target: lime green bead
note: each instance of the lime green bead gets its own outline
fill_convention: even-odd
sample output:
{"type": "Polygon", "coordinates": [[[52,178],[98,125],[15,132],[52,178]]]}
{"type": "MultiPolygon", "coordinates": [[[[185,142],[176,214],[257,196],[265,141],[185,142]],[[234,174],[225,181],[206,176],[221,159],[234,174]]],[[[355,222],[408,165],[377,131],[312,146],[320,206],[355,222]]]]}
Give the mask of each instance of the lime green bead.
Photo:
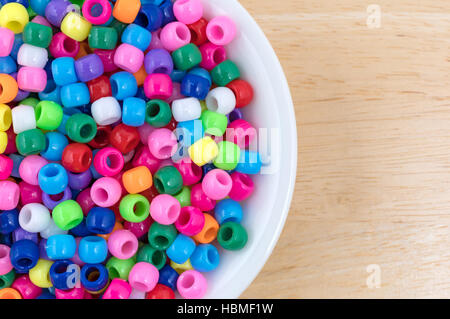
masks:
{"type": "Polygon", "coordinates": [[[39,99],[33,97],[29,97],[25,99],[21,101],[20,101],[19,105],[25,105],[32,106],[34,109],[39,102],[40,102],[39,99]]]}
{"type": "Polygon", "coordinates": [[[172,244],[175,239],[177,235],[177,231],[174,225],[162,225],[154,221],[149,230],[148,235],[148,240],[150,245],[154,248],[158,250],[165,250],[172,244]]]}
{"type": "Polygon", "coordinates": [[[49,46],[52,39],[52,30],[50,27],[40,24],[32,22],[29,22],[25,27],[22,34],[24,42],[31,45],[43,48],[47,48],[49,46]]]}
{"type": "Polygon", "coordinates": [[[182,189],[183,183],[182,177],[179,171],[173,166],[166,166],[159,169],[155,174],[153,180],[154,180],[154,184],[157,190],[161,194],[167,194],[174,195],[178,193],[182,189]]]}
{"type": "Polygon", "coordinates": [[[201,118],[202,123],[205,133],[207,133],[214,136],[222,136],[225,132],[228,124],[228,120],[226,116],[226,115],[215,112],[208,110],[202,111],[201,118]]]}
{"type": "Polygon", "coordinates": [[[235,63],[230,60],[226,60],[219,64],[211,71],[211,75],[213,82],[219,86],[225,86],[227,85],[234,80],[238,79],[240,76],[240,72],[238,68],[235,63]]]}
{"type": "Polygon", "coordinates": [[[52,216],[54,221],[57,226],[63,230],[69,230],[75,227],[80,224],[83,220],[83,214],[82,210],[80,206],[76,201],[72,200],[67,200],[62,202],[55,207],[52,212],[52,216]]]}
{"type": "Polygon", "coordinates": [[[172,116],[171,108],[168,103],[162,100],[155,99],[147,102],[146,107],[146,114],[145,121],[149,124],[154,127],[160,128],[168,125],[171,120],[172,116]]]}
{"type": "Polygon", "coordinates": [[[117,31],[118,37],[120,38],[123,32],[127,26],[127,24],[125,24],[115,19],[114,19],[112,23],[109,26],[113,28],[117,31]]]}
{"type": "Polygon", "coordinates": [[[46,130],[54,130],[58,128],[61,123],[63,116],[63,112],[62,107],[58,104],[52,101],[41,101],[35,106],[35,110],[36,122],[37,127],[46,130]]]}
{"type": "Polygon", "coordinates": [[[24,156],[32,155],[37,154],[46,149],[46,139],[44,133],[39,129],[32,129],[19,133],[16,137],[16,146],[20,154],[24,156]]]}
{"type": "Polygon", "coordinates": [[[218,151],[219,149],[218,155],[213,162],[216,167],[225,170],[233,170],[238,164],[240,156],[240,148],[235,144],[231,142],[227,141],[223,141],[218,143],[218,151]]]}
{"type": "Polygon", "coordinates": [[[29,17],[30,22],[33,18],[37,16],[37,13],[30,7],[32,6],[28,6],[27,10],[29,17]]]}
{"type": "Polygon", "coordinates": [[[188,70],[200,64],[202,60],[202,56],[200,51],[195,44],[190,43],[172,52],[172,56],[176,69],[183,70],[183,71],[188,70]]]}
{"type": "Polygon", "coordinates": [[[109,27],[95,26],[91,28],[91,30],[88,39],[89,46],[92,48],[108,50],[111,50],[115,48],[118,40],[118,36],[116,28],[109,27]]]}
{"type": "Polygon", "coordinates": [[[137,257],[137,262],[147,262],[152,264],[159,270],[165,265],[166,261],[166,255],[164,251],[162,250],[158,250],[147,244],[145,244],[138,250],[137,257]]]}
{"type": "Polygon", "coordinates": [[[218,243],[226,250],[239,250],[243,248],[246,244],[248,240],[247,230],[242,226],[238,223],[234,222],[226,222],[220,226],[217,236],[218,243]]]}
{"type": "Polygon", "coordinates": [[[119,259],[115,257],[111,257],[106,264],[106,267],[109,273],[109,275],[110,279],[119,278],[124,280],[128,280],[128,276],[131,270],[136,263],[135,259],[134,257],[127,259],[119,259]]]}
{"type": "Polygon", "coordinates": [[[121,201],[119,206],[119,210],[122,217],[127,221],[134,223],[138,223],[143,221],[149,216],[150,212],[149,213],[150,206],[149,202],[145,196],[138,194],[129,194],[124,196],[121,201]]]}
{"type": "Polygon", "coordinates": [[[191,206],[191,191],[189,187],[184,186],[180,192],[173,196],[180,202],[181,207],[190,206],[191,206]]]}
{"type": "Polygon", "coordinates": [[[15,279],[15,272],[16,271],[12,270],[6,274],[0,276],[0,289],[7,288],[11,286],[15,279]]]}
{"type": "Polygon", "coordinates": [[[70,116],[66,123],[66,129],[68,137],[72,140],[76,142],[83,143],[87,143],[91,141],[96,135],[97,131],[97,127],[96,123],[92,117],[86,114],[82,113],[77,113],[70,116]]]}
{"type": "Polygon", "coordinates": [[[81,8],[82,8],[83,3],[84,5],[85,0],[70,0],[71,3],[75,5],[78,5],[80,9],[81,8]]]}

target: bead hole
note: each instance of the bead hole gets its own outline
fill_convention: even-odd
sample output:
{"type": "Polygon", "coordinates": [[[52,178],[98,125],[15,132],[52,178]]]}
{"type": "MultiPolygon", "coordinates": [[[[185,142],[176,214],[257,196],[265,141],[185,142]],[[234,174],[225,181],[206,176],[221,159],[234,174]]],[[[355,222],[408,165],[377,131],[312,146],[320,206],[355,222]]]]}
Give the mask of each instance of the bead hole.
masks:
{"type": "Polygon", "coordinates": [[[227,173],[223,173],[225,174],[217,174],[217,176],[216,177],[218,182],[222,185],[228,185],[227,173]]]}
{"type": "Polygon", "coordinates": [[[152,118],[157,116],[159,113],[160,112],[160,108],[158,104],[154,103],[152,103],[148,109],[148,116],[152,118]]]}
{"type": "Polygon", "coordinates": [[[63,199],[64,195],[64,192],[60,192],[62,193],[51,195],[49,195],[50,199],[56,202],[57,202],[63,199]]]}
{"type": "Polygon", "coordinates": [[[177,217],[178,209],[177,211],[177,206],[175,205],[171,205],[169,208],[168,215],[169,219],[173,219],[177,217]]]}
{"type": "Polygon", "coordinates": [[[227,242],[232,238],[233,234],[233,230],[231,229],[232,228],[226,227],[222,230],[221,235],[221,239],[226,242],[227,242]]]}
{"type": "Polygon", "coordinates": [[[6,24],[6,28],[10,29],[11,30],[15,33],[20,33],[20,32],[22,28],[22,24],[20,22],[16,21],[11,21],[6,24]]]}
{"type": "Polygon", "coordinates": [[[59,174],[59,170],[55,167],[50,167],[45,170],[45,176],[50,177],[54,177],[58,175],[59,174]]]}
{"type": "Polygon", "coordinates": [[[194,43],[198,40],[198,35],[196,31],[192,29],[190,29],[191,38],[191,42],[194,43]]]}
{"type": "Polygon", "coordinates": [[[159,246],[163,247],[168,245],[169,241],[166,237],[162,236],[156,236],[155,238],[155,242],[157,246],[159,246]]]}
{"type": "Polygon", "coordinates": [[[102,146],[107,144],[108,142],[109,137],[108,133],[104,130],[98,130],[97,133],[96,137],[95,135],[94,141],[98,144],[102,146]]]}
{"type": "Polygon", "coordinates": [[[165,193],[165,189],[163,183],[157,178],[156,177],[154,181],[156,189],[161,191],[159,192],[161,193],[165,193]]]}
{"type": "Polygon", "coordinates": [[[157,68],[152,72],[154,73],[167,74],[169,73],[167,68],[162,66],[161,66],[157,68]]]}
{"type": "Polygon", "coordinates": [[[161,264],[164,258],[164,255],[162,251],[155,251],[151,258],[152,262],[154,265],[158,265],[161,264]]]}
{"type": "Polygon", "coordinates": [[[170,156],[172,152],[172,146],[166,146],[162,147],[159,151],[159,154],[164,157],[170,156]]]}
{"type": "Polygon", "coordinates": [[[112,94],[113,96],[117,96],[118,90],[118,85],[116,81],[117,80],[112,80],[111,82],[111,86],[112,94]]]}
{"type": "Polygon", "coordinates": [[[115,154],[112,154],[107,157],[108,165],[111,169],[118,169],[120,166],[121,161],[119,155],[115,154]]]}
{"type": "Polygon", "coordinates": [[[1,249],[0,252],[0,259],[4,258],[8,256],[8,251],[7,253],[6,249],[1,249]]]}
{"type": "Polygon", "coordinates": [[[95,194],[98,199],[100,202],[104,202],[108,200],[108,194],[106,190],[102,188],[98,188],[97,190],[96,188],[95,194]]]}
{"type": "Polygon", "coordinates": [[[94,17],[98,17],[102,14],[103,10],[103,8],[101,4],[97,3],[92,3],[92,4],[89,10],[88,10],[91,16],[94,17]]]}
{"type": "Polygon", "coordinates": [[[94,282],[98,280],[100,276],[100,272],[95,268],[91,267],[93,268],[89,268],[87,272],[87,280],[90,282],[94,282]]]}
{"type": "Polygon", "coordinates": [[[222,27],[218,25],[214,25],[211,30],[211,33],[213,37],[217,40],[219,40],[223,38],[224,36],[224,31],[222,27]]]}
{"type": "Polygon", "coordinates": [[[208,229],[205,233],[204,237],[207,242],[209,242],[213,240],[215,238],[216,234],[216,229],[212,227],[208,229]]]}
{"type": "Polygon", "coordinates": [[[35,111],[35,115],[36,121],[39,121],[40,118],[42,113],[42,108],[40,104],[38,104],[37,106],[36,104],[35,111]]]}
{"type": "Polygon", "coordinates": [[[184,226],[188,224],[191,219],[191,214],[187,211],[182,211],[178,219],[178,223],[182,226],[184,226]]]}
{"type": "Polygon", "coordinates": [[[74,40],[70,38],[66,37],[63,42],[63,46],[64,50],[68,53],[71,53],[75,51],[76,49],[76,45],[75,40],[74,40]]]}
{"type": "Polygon", "coordinates": [[[185,276],[184,274],[181,284],[183,288],[188,289],[192,287],[194,285],[195,281],[195,280],[194,276],[190,275],[191,274],[186,274],[185,276]]]}
{"type": "Polygon", "coordinates": [[[226,54],[224,49],[222,48],[216,48],[218,49],[214,50],[213,57],[213,61],[217,64],[219,64],[226,60],[226,54]]]}
{"type": "Polygon", "coordinates": [[[93,130],[91,125],[87,124],[86,124],[82,126],[80,130],[80,136],[83,138],[87,138],[92,134],[93,130]]]}
{"type": "Polygon", "coordinates": [[[123,254],[128,254],[133,251],[134,247],[134,245],[132,241],[127,241],[122,245],[121,250],[123,254]]]}
{"type": "Polygon", "coordinates": [[[133,210],[135,215],[139,217],[145,215],[146,213],[146,207],[145,203],[142,202],[138,202],[134,205],[133,210]]]}
{"type": "Polygon", "coordinates": [[[30,209],[26,208],[21,210],[20,214],[22,217],[22,221],[26,224],[30,223],[30,222],[32,218],[32,213],[30,209]]]}
{"type": "Polygon", "coordinates": [[[216,263],[217,259],[217,254],[216,254],[214,249],[210,248],[209,250],[208,248],[207,255],[207,260],[211,263],[216,263]]]}
{"type": "Polygon", "coordinates": [[[60,266],[56,267],[55,272],[59,274],[65,273],[67,270],[67,265],[61,264],[63,265],[58,265],[60,266]]]}
{"type": "Polygon", "coordinates": [[[217,98],[213,96],[211,96],[208,102],[208,109],[215,112],[217,111],[219,104],[217,98]]]}
{"type": "Polygon", "coordinates": [[[238,180],[243,184],[248,187],[252,187],[253,183],[249,176],[241,174],[238,176],[238,180]]]}
{"type": "Polygon", "coordinates": [[[185,28],[184,28],[180,26],[179,25],[176,29],[176,34],[179,39],[183,41],[186,41],[188,37],[188,35],[185,28]]]}
{"type": "Polygon", "coordinates": [[[140,12],[137,16],[134,22],[134,23],[144,27],[145,28],[147,28],[149,24],[149,20],[146,14],[142,12],[140,12]]]}

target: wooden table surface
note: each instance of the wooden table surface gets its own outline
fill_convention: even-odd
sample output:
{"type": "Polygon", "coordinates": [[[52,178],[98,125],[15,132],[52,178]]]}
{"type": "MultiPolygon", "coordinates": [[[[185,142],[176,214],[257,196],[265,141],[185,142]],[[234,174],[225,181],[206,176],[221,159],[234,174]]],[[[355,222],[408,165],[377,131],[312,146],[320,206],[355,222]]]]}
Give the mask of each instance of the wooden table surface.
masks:
{"type": "Polygon", "coordinates": [[[450,297],[450,3],[446,0],[378,0],[374,1],[350,0],[241,0],[269,38],[283,65],[292,92],[297,120],[299,157],[296,187],[288,220],[274,252],[257,278],[241,297],[246,298],[385,298],[450,297]],[[377,22],[377,7],[381,12],[379,26],[377,22]],[[375,3],[379,6],[368,8],[369,3],[375,3]]]}

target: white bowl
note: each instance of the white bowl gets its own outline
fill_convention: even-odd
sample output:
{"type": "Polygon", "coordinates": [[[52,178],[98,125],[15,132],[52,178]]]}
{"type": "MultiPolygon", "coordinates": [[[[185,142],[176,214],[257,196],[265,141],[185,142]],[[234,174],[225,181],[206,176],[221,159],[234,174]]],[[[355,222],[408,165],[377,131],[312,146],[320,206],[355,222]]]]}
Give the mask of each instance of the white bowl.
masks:
{"type": "Polygon", "coordinates": [[[237,0],[203,0],[205,11],[205,17],[209,19],[218,15],[227,15],[235,21],[238,29],[237,37],[227,48],[228,57],[238,65],[243,78],[251,83],[255,92],[254,102],[242,109],[244,117],[257,128],[267,128],[272,136],[270,149],[259,149],[263,158],[265,174],[252,176],[256,187],[254,194],[243,203],[244,217],[242,224],[248,230],[249,239],[245,248],[237,252],[220,250],[221,258],[219,267],[206,275],[209,286],[205,298],[237,298],[251,283],[263,266],[270,255],[278,239],[287,216],[295,184],[297,161],[297,136],[294,109],[287,82],[280,64],[270,44],[259,26],[237,0]]]}

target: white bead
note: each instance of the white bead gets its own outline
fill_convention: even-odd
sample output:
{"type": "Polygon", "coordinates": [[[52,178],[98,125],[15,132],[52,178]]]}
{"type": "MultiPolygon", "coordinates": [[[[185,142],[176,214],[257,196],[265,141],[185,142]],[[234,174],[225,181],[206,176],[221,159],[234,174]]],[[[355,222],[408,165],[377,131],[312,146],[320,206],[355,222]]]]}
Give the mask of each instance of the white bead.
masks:
{"type": "Polygon", "coordinates": [[[222,114],[227,115],[235,109],[236,103],[236,98],[232,90],[226,87],[217,87],[209,92],[205,100],[207,108],[212,111],[222,114]]]}
{"type": "Polygon", "coordinates": [[[47,228],[51,220],[50,213],[48,209],[44,205],[37,203],[30,203],[23,206],[19,214],[19,223],[22,228],[27,231],[31,233],[37,233],[42,231],[47,228]]]}
{"type": "Polygon", "coordinates": [[[44,230],[40,232],[40,236],[45,239],[47,239],[51,236],[56,235],[61,235],[66,234],[69,232],[59,228],[55,223],[53,219],[51,219],[48,226],[44,230]]]}
{"type": "Polygon", "coordinates": [[[104,97],[99,99],[92,103],[91,110],[92,116],[98,125],[109,125],[114,123],[120,120],[122,116],[119,102],[113,97],[104,97]]]}
{"type": "Polygon", "coordinates": [[[198,99],[193,97],[188,97],[190,98],[185,98],[172,101],[172,112],[174,119],[178,122],[188,121],[192,120],[199,119],[201,115],[201,105],[198,99]]]}
{"type": "Polygon", "coordinates": [[[12,116],[12,122],[14,133],[18,134],[24,131],[36,128],[36,121],[34,109],[32,106],[26,105],[19,105],[19,106],[12,108],[11,112],[12,116]]]}
{"type": "Polygon", "coordinates": [[[43,69],[48,61],[48,53],[46,49],[38,47],[24,43],[20,48],[18,52],[17,60],[18,64],[23,66],[34,67],[43,69]]]}
{"type": "Polygon", "coordinates": [[[145,299],[146,293],[146,292],[135,289],[132,289],[132,291],[128,299],[145,299]]]}

